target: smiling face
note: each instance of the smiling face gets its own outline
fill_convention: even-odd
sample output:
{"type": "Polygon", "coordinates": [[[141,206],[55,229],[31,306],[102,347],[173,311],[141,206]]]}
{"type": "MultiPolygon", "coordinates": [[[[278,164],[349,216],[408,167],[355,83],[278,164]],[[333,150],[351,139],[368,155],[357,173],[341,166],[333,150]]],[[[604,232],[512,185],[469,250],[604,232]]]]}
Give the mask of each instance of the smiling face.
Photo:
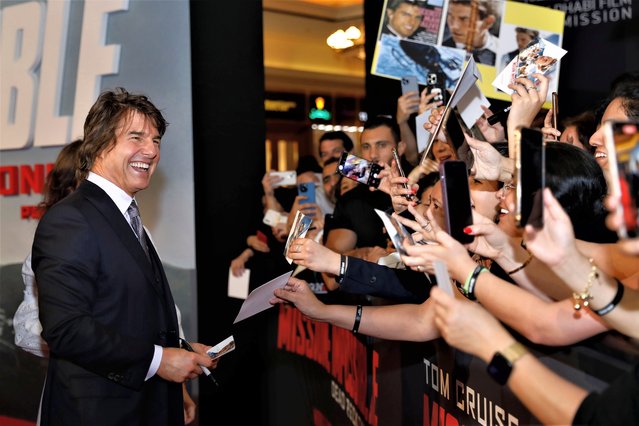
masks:
{"type": "Polygon", "coordinates": [[[416,31],[420,24],[423,17],[423,13],[419,6],[405,3],[400,3],[395,10],[389,9],[387,10],[388,24],[400,37],[408,38],[416,31]]]}
{"type": "Polygon", "coordinates": [[[139,191],[147,187],[160,159],[160,144],[161,136],[152,121],[137,111],[133,111],[122,119],[116,131],[116,138],[114,144],[103,150],[96,158],[91,171],[114,183],[132,197],[139,191]]]}
{"type": "Polygon", "coordinates": [[[524,231],[516,226],[515,215],[515,196],[514,185],[511,183],[507,183],[496,193],[499,201],[498,208],[500,209],[498,226],[508,235],[512,237],[520,237],[524,231]]]}
{"type": "Polygon", "coordinates": [[[602,124],[609,120],[628,120],[628,116],[622,102],[622,98],[615,98],[607,107],[603,115],[599,126],[596,132],[591,137],[589,142],[591,146],[595,147],[595,158],[598,164],[606,171],[608,167],[608,161],[607,150],[605,146],[604,127],[602,124]]]}

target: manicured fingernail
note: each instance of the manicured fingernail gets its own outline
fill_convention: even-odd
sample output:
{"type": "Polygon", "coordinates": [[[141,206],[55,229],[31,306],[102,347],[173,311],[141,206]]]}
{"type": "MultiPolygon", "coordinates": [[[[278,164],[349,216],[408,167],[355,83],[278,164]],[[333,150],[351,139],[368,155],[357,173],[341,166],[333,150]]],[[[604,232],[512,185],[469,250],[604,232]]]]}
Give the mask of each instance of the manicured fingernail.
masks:
{"type": "Polygon", "coordinates": [[[470,226],[463,228],[463,231],[465,234],[472,235],[472,231],[473,232],[471,227],[470,226]]]}

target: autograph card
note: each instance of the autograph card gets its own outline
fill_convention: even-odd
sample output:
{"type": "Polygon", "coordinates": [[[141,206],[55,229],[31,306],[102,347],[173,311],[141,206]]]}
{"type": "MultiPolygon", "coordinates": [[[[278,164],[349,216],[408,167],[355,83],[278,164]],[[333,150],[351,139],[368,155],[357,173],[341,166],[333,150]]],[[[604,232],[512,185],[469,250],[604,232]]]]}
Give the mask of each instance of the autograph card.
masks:
{"type": "Polygon", "coordinates": [[[235,342],[233,336],[229,336],[229,337],[225,339],[221,342],[209,349],[207,353],[212,359],[216,359],[234,350],[235,348],[235,342]]]}
{"type": "Polygon", "coordinates": [[[300,210],[298,210],[295,217],[294,221],[285,246],[284,253],[285,257],[289,264],[292,264],[292,260],[286,255],[289,249],[289,247],[292,241],[298,238],[304,238],[310,227],[312,222],[312,218],[303,214],[300,210]]]}
{"type": "Polygon", "coordinates": [[[538,39],[520,52],[500,73],[492,83],[494,87],[510,95],[514,92],[507,86],[514,83],[515,78],[525,77],[529,79],[538,86],[538,80],[531,75],[537,73],[547,76],[551,75],[555,70],[559,61],[567,52],[567,51],[544,39],[538,39]]]}

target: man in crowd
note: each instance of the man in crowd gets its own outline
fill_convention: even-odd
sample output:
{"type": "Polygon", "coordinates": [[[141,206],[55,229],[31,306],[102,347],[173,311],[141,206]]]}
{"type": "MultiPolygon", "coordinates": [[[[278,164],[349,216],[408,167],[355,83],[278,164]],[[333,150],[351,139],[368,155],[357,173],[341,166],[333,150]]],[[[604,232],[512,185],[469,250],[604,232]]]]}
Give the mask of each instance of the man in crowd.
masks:
{"type": "Polygon", "coordinates": [[[193,343],[196,352],[179,349],[177,316],[171,291],[159,257],[143,228],[135,199],[136,194],[147,187],[160,159],[160,143],[167,124],[161,113],[146,97],[119,90],[103,92],[90,110],[84,125],[84,140],[79,150],[80,169],[88,175],[75,192],[51,208],[40,221],[34,238],[32,263],[39,289],[40,313],[44,338],[49,345],[50,357],[42,401],[41,425],[182,425],[184,421],[181,383],[202,373],[201,366],[214,367],[212,360],[204,354],[205,346],[193,343]]]}
{"type": "Polygon", "coordinates": [[[350,137],[344,131],[330,131],[325,133],[320,137],[319,144],[320,161],[324,164],[328,159],[333,158],[339,159],[343,151],[351,152],[353,149],[353,143],[350,137]]]}
{"type": "MultiPolygon", "coordinates": [[[[386,255],[387,240],[383,223],[375,212],[376,208],[383,211],[391,207],[390,197],[382,191],[372,191],[365,184],[358,184],[355,188],[345,193],[337,202],[333,216],[331,228],[327,235],[326,246],[336,252],[375,261],[380,257],[386,255]]],[[[371,117],[365,124],[360,141],[360,156],[370,162],[380,162],[390,165],[393,158],[392,150],[396,148],[400,157],[404,151],[404,144],[400,139],[398,126],[394,119],[384,116],[371,117]]],[[[335,283],[328,280],[327,286],[331,289],[335,288],[335,283]]]]}

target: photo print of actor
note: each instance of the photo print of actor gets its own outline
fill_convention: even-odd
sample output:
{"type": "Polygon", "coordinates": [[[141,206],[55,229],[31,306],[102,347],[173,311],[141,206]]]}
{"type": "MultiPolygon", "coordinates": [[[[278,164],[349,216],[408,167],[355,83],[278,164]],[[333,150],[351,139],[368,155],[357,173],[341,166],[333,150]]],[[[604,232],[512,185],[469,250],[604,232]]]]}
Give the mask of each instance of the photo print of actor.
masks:
{"type": "Polygon", "coordinates": [[[504,1],[492,0],[449,0],[448,5],[445,30],[442,45],[463,49],[472,54],[477,63],[491,66],[495,66],[499,44],[499,32],[504,1]]]}
{"type": "MultiPolygon", "coordinates": [[[[516,43],[516,48],[502,55],[499,66],[499,71],[505,67],[524,49],[534,41],[538,39],[540,34],[538,30],[521,27],[514,27],[514,39],[516,43]]],[[[507,35],[507,28],[503,27],[501,37],[500,46],[505,47],[510,45],[504,39],[507,35]]]]}
{"type": "Polygon", "coordinates": [[[403,40],[410,40],[421,43],[436,43],[442,19],[442,10],[443,0],[386,0],[381,19],[382,23],[379,33],[380,36],[385,35],[396,37],[403,40]]]}

